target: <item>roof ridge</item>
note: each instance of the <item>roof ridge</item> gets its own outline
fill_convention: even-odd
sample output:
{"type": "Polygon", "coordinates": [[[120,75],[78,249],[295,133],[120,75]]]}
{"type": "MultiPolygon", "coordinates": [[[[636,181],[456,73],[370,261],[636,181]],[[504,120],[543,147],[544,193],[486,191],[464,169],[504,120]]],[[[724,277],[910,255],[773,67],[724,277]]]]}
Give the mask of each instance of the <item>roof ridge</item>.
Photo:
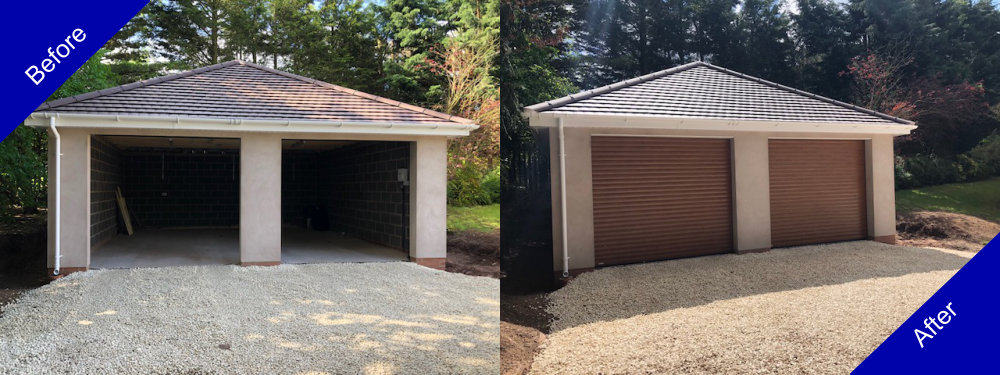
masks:
{"type": "Polygon", "coordinates": [[[804,91],[724,68],[702,61],[696,61],[615,83],[525,107],[525,109],[537,112],[553,109],[609,92],[632,86],[668,75],[677,73],[701,66],[781,90],[852,110],[902,124],[913,125],[914,122],[858,106],[804,91]]]}
{"type": "Polygon", "coordinates": [[[406,103],[371,94],[303,76],[283,71],[278,70],[264,66],[238,60],[234,60],[243,65],[261,70],[267,72],[284,76],[288,78],[294,79],[313,84],[322,87],[332,89],[356,96],[413,111],[430,116],[440,118],[449,121],[467,124],[474,124],[473,120],[436,111],[406,103]]]}
{"type": "Polygon", "coordinates": [[[738,72],[732,70],[707,63],[703,63],[704,66],[715,70],[759,83],[813,99],[871,115],[899,123],[910,125],[914,125],[913,121],[904,119],[852,104],[840,101],[802,90],[738,72]]]}
{"type": "Polygon", "coordinates": [[[42,103],[36,110],[52,109],[52,108],[85,100],[130,90],[197,74],[220,69],[242,63],[238,60],[233,60],[199,68],[181,72],[152,78],[109,88],[90,92],[42,103]]]}

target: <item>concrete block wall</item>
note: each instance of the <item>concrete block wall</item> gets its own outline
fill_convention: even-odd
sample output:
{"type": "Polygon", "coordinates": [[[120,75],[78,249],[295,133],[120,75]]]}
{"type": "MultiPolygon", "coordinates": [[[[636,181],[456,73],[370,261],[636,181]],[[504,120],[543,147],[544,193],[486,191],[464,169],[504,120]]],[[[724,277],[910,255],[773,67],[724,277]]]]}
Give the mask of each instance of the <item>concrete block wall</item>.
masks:
{"type": "Polygon", "coordinates": [[[410,145],[406,142],[364,142],[330,151],[324,155],[321,163],[329,168],[329,172],[321,174],[328,178],[320,182],[321,190],[330,192],[328,204],[332,229],[381,245],[408,250],[409,244],[408,228],[409,224],[409,192],[402,190],[397,178],[397,169],[410,169],[410,145]]]}
{"type": "Polygon", "coordinates": [[[92,136],[90,157],[91,161],[90,196],[90,246],[97,246],[114,237],[119,232],[119,214],[115,191],[122,181],[121,168],[121,151],[99,136],[92,136]]]}
{"type": "Polygon", "coordinates": [[[288,224],[304,227],[306,219],[303,212],[306,208],[318,205],[325,205],[329,210],[329,194],[322,194],[319,189],[320,181],[328,181],[327,171],[328,165],[321,165],[322,153],[318,151],[287,151],[282,151],[282,222],[288,224]]]}
{"type": "Polygon", "coordinates": [[[239,153],[235,150],[149,149],[130,149],[123,151],[123,176],[122,189],[131,213],[140,226],[148,228],[181,227],[235,227],[239,225],[240,185],[239,153]]]}

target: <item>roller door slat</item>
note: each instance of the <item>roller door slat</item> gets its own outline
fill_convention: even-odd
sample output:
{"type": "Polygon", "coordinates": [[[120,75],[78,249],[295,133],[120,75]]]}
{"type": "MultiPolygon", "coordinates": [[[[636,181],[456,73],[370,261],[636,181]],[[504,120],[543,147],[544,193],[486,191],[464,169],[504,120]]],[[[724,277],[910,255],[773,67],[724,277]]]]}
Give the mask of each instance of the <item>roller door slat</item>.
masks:
{"type": "Polygon", "coordinates": [[[600,266],[723,253],[731,251],[733,245],[731,151],[730,140],[724,139],[670,138],[648,137],[612,137],[601,136],[592,138],[592,173],[594,213],[595,261],[600,266]]]}
{"type": "Polygon", "coordinates": [[[772,247],[780,247],[863,239],[867,237],[867,217],[865,153],[864,141],[842,140],[769,140],[771,226],[772,247]]]}

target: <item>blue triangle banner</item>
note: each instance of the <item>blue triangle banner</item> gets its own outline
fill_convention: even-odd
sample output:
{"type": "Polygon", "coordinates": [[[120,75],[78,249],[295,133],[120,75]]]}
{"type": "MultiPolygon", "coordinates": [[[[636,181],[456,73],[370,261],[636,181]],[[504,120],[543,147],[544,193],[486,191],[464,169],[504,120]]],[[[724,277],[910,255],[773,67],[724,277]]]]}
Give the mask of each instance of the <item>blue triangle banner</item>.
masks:
{"type": "Polygon", "coordinates": [[[917,374],[942,373],[992,373],[1000,370],[1000,363],[995,356],[1000,346],[997,341],[1000,337],[1000,256],[1000,236],[997,236],[964,266],[855,369],[851,374],[879,374],[894,373],[917,374]]]}
{"type": "Polygon", "coordinates": [[[4,109],[0,118],[0,140],[5,139],[15,128],[56,90],[146,5],[148,1],[123,0],[106,2],[74,1],[12,2],[6,5],[0,28],[4,39],[4,58],[0,60],[0,86],[5,89],[4,109]]]}

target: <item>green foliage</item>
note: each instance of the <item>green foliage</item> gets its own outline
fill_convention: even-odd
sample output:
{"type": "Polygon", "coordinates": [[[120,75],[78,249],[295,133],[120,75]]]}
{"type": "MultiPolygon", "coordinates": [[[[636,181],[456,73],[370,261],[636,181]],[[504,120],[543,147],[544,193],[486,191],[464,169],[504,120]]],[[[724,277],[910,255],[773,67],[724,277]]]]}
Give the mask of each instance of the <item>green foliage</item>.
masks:
{"type": "MultiPolygon", "coordinates": [[[[47,135],[45,131],[22,126],[16,128],[0,145],[0,219],[9,219],[17,207],[29,212],[46,205],[46,193],[47,135]]],[[[49,100],[62,98],[111,87],[117,84],[117,77],[110,67],[100,62],[105,52],[101,50],[90,59],[51,96],[49,100]]]]}
{"type": "Polygon", "coordinates": [[[903,189],[957,182],[968,182],[982,180],[1000,175],[1000,134],[995,134],[984,139],[970,151],[957,156],[955,160],[950,160],[943,157],[919,155],[905,158],[901,157],[896,157],[896,189],[903,189]]]}
{"type": "Polygon", "coordinates": [[[920,210],[931,211],[943,211],[959,213],[978,217],[987,220],[1000,223],[1000,177],[981,181],[932,186],[906,190],[900,190],[896,192],[896,202],[897,212],[902,213],[920,210]]]}
{"type": "Polygon", "coordinates": [[[194,66],[200,66],[214,64],[224,61],[229,57],[224,47],[226,1],[220,0],[198,1],[194,0],[158,0],[150,3],[146,8],[151,26],[148,31],[152,40],[155,44],[158,55],[172,61],[184,61],[194,66]]]}
{"type": "Polygon", "coordinates": [[[0,220],[8,220],[16,207],[20,207],[27,212],[33,211],[39,207],[45,207],[46,155],[46,138],[43,131],[22,126],[18,126],[0,145],[0,220]]]}
{"type": "Polygon", "coordinates": [[[492,232],[500,229],[500,204],[492,204],[490,205],[485,205],[464,207],[448,206],[447,211],[447,227],[448,231],[457,231],[472,230],[486,232],[492,232]]]}
{"type": "Polygon", "coordinates": [[[482,166],[472,163],[466,163],[454,169],[448,181],[448,204],[456,206],[486,205],[500,202],[499,167],[495,167],[492,171],[483,171],[482,166]]]}
{"type": "Polygon", "coordinates": [[[402,101],[422,105],[440,102],[444,96],[445,78],[435,74],[428,68],[430,60],[440,62],[435,56],[434,51],[443,49],[442,42],[450,29],[443,11],[444,2],[440,0],[387,0],[385,5],[379,8],[382,24],[382,30],[391,42],[384,66],[385,75],[382,81],[387,94],[402,101]]]}
{"type": "Polygon", "coordinates": [[[481,184],[482,189],[488,202],[493,203],[500,203],[501,195],[501,188],[500,167],[496,166],[492,171],[483,176],[481,184]]]}
{"type": "Polygon", "coordinates": [[[902,163],[901,168],[897,168],[897,181],[896,185],[897,189],[902,189],[923,186],[944,184],[958,181],[961,175],[957,164],[953,161],[933,155],[917,155],[905,159],[902,163]]]}
{"type": "Polygon", "coordinates": [[[61,86],[57,89],[49,99],[50,100],[73,96],[112,87],[118,84],[118,77],[112,70],[110,66],[102,63],[102,59],[106,51],[100,50],[85,63],[61,86]]]}
{"type": "Polygon", "coordinates": [[[971,181],[980,180],[995,176],[1000,176],[1000,134],[995,134],[985,138],[976,146],[968,152],[959,156],[959,163],[964,181],[971,181]]]}

